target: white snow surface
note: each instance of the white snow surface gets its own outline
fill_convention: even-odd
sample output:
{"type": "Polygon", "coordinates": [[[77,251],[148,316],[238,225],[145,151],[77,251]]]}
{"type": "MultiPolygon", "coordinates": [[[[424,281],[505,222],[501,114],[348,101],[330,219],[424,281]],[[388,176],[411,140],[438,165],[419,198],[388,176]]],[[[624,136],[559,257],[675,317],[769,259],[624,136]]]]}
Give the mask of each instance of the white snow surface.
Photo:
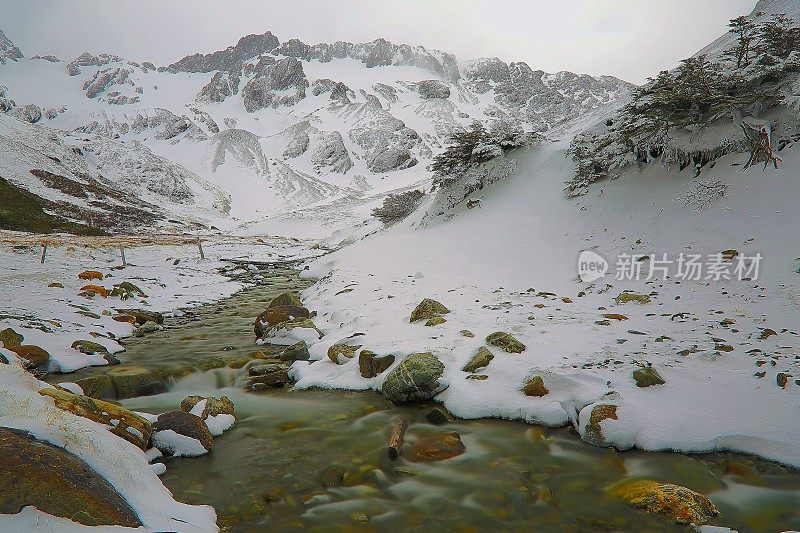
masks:
{"type": "Polygon", "coordinates": [[[37,391],[48,386],[23,369],[12,352],[0,348],[0,353],[11,359],[12,363],[0,365],[0,426],[27,431],[35,437],[66,449],[84,461],[111,484],[126,500],[145,526],[137,529],[104,527],[89,528],[62,518],[56,518],[26,506],[18,515],[3,515],[1,529],[8,531],[154,531],[217,532],[215,511],[212,507],[190,505],[176,502],[148,463],[148,457],[139,448],[112,434],[102,425],[57,408],[51,398],[39,395],[37,391]]]}
{"type": "Polygon", "coordinates": [[[442,217],[423,217],[427,205],[404,222],[317,260],[306,274],[323,279],[303,293],[306,305],[319,313],[314,322],[327,336],[311,346],[312,362],[293,365],[297,386],[379,390],[387,373],[372,379],[361,378],[355,359],[339,367],[325,357],[328,346],[359,331],[358,343],[380,354],[404,355],[430,350],[445,363],[449,388],[437,397],[456,415],[464,418],[498,417],[552,425],[574,424],[583,437],[591,408],[599,402],[617,405],[618,419],[601,422],[606,442],[618,447],[694,452],[728,450],[751,453],[800,467],[800,414],[798,407],[800,300],[795,205],[800,189],[794,170],[800,165],[800,153],[785,149],[782,169],[740,171],[747,155],[728,155],[698,177],[653,165],[593,188],[587,198],[566,200],[561,188],[573,165],[564,157],[564,144],[556,143],[518,152],[518,174],[478,194],[484,202],[479,210],[460,207],[442,217]],[[613,278],[617,254],[714,254],[733,248],[746,255],[764,255],[757,281],[698,281],[658,280],[620,281],[613,278]],[[481,373],[489,376],[485,381],[469,380],[461,369],[493,331],[509,331],[528,346],[523,354],[507,354],[493,347],[494,359],[481,373]],[[721,180],[730,185],[724,198],[698,213],[679,201],[699,180],[721,180]],[[577,257],[581,250],[593,250],[611,261],[611,274],[591,285],[577,279],[577,257]],[[425,297],[437,299],[451,310],[444,325],[432,327],[409,323],[410,311],[425,297]],[[656,368],[667,384],[645,388],[636,388],[631,371],[648,364],[656,368]],[[550,393],[539,399],[519,392],[527,375],[541,375],[550,393]],[[652,295],[652,303],[615,305],[614,298],[625,289],[652,295]],[[630,319],[598,326],[603,313],[622,313],[630,319]],[[779,371],[789,376],[785,390],[776,384],[779,371]],[[773,329],[779,334],[760,340],[762,328],[773,329]],[[716,351],[718,343],[734,346],[732,352],[716,351]],[[463,329],[473,331],[475,339],[459,335],[463,329]],[[725,317],[737,321],[726,327],[720,324],[725,317]],[[693,346],[696,351],[684,356],[677,353],[693,346]]]}

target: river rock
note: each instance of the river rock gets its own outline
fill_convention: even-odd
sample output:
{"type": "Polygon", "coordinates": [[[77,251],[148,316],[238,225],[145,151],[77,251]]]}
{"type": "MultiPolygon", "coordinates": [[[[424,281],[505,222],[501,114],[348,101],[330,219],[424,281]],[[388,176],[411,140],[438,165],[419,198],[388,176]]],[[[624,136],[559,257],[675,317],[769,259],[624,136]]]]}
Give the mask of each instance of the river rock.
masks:
{"type": "Polygon", "coordinates": [[[147,450],[152,430],[150,422],[142,417],[122,407],[112,403],[76,394],[62,389],[52,388],[40,389],[39,394],[53,398],[56,407],[80,416],[108,426],[111,432],[133,444],[143,450],[147,450]]]}
{"type": "Polygon", "coordinates": [[[477,352],[461,370],[465,372],[472,373],[481,368],[487,367],[494,357],[494,356],[488,348],[482,346],[478,348],[477,352]]]}
{"type": "Polygon", "coordinates": [[[216,416],[222,414],[235,415],[235,407],[233,403],[226,395],[219,398],[213,397],[205,397],[197,395],[191,395],[183,399],[180,405],[181,411],[187,412],[191,412],[198,403],[204,400],[206,401],[205,405],[201,414],[199,415],[201,419],[205,420],[210,416],[216,416]]]}
{"type": "Polygon", "coordinates": [[[4,328],[0,333],[0,341],[5,348],[9,348],[21,345],[24,339],[23,335],[18,333],[11,328],[4,328]]]}
{"type": "Polygon", "coordinates": [[[516,339],[510,334],[506,332],[495,332],[486,337],[486,343],[492,346],[498,347],[509,353],[520,353],[527,349],[525,345],[516,339]]]}
{"type": "Polygon", "coordinates": [[[318,340],[323,338],[324,334],[322,331],[317,328],[313,320],[306,318],[298,318],[285,322],[281,323],[276,326],[269,329],[262,338],[275,337],[282,331],[290,331],[296,328],[314,330],[314,335],[318,340]]]}
{"type": "Polygon", "coordinates": [[[165,386],[151,370],[145,368],[132,366],[122,366],[108,370],[107,374],[111,378],[115,393],[117,399],[124,399],[156,394],[158,394],[165,391],[165,386]]]}
{"type": "Polygon", "coordinates": [[[419,437],[410,445],[409,454],[410,459],[414,461],[439,461],[455,457],[464,453],[466,449],[460,438],[459,434],[455,432],[449,432],[430,435],[426,435],[419,437]]]}
{"type": "Polygon", "coordinates": [[[283,350],[278,354],[278,358],[282,361],[290,362],[299,361],[309,361],[310,355],[307,343],[301,340],[283,350]]]}
{"type": "Polygon", "coordinates": [[[433,318],[450,312],[450,310],[436,300],[425,298],[411,313],[410,321],[415,322],[421,320],[429,320],[433,318]]]}
{"type": "Polygon", "coordinates": [[[690,524],[701,525],[706,523],[712,518],[720,514],[715,505],[704,495],[681,486],[649,480],[626,480],[610,488],[610,493],[615,497],[645,512],[664,516],[676,523],[685,525],[690,524]]]}
{"type": "Polygon", "coordinates": [[[448,423],[453,421],[454,419],[452,415],[446,408],[442,407],[434,407],[426,413],[425,418],[431,423],[436,425],[440,425],[448,423]]]}
{"type": "Polygon", "coordinates": [[[293,292],[286,292],[277,296],[270,301],[268,308],[271,308],[284,305],[299,307],[303,307],[302,301],[300,299],[297,293],[293,292]]]}
{"type": "Polygon", "coordinates": [[[632,374],[637,387],[644,388],[656,385],[661,385],[666,383],[665,381],[653,367],[646,367],[635,370],[632,374]]]}
{"type": "Polygon", "coordinates": [[[188,456],[201,455],[212,450],[213,437],[205,422],[199,416],[183,411],[172,411],[159,415],[153,426],[153,445],[165,454],[177,456],[188,456]],[[204,452],[190,442],[175,436],[174,434],[188,438],[198,442],[206,452],[204,452]]]}
{"type": "Polygon", "coordinates": [[[43,367],[49,362],[50,354],[41,347],[33,345],[19,345],[7,348],[12,351],[22,358],[25,368],[32,369],[43,367]]]}
{"type": "Polygon", "coordinates": [[[77,350],[84,354],[91,355],[99,354],[108,355],[109,353],[108,349],[98,343],[92,341],[86,340],[78,340],[73,342],[71,346],[72,348],[77,350]]]}
{"type": "Polygon", "coordinates": [[[159,325],[163,324],[164,320],[162,313],[140,309],[117,309],[118,313],[132,316],[136,319],[136,323],[141,325],[149,321],[154,322],[159,325]]]}
{"type": "Polygon", "coordinates": [[[523,387],[523,391],[526,396],[539,397],[547,395],[549,391],[545,385],[541,376],[534,376],[527,380],[523,387]]]}
{"type": "Polygon", "coordinates": [[[32,506],[51,515],[66,518],[87,526],[120,526],[136,528],[142,525],[137,516],[123,497],[116,491],[112,485],[79,458],[63,449],[35,438],[26,432],[0,427],[0,455],[3,459],[0,463],[0,514],[17,514],[23,507],[32,506]]]}
{"type": "Polygon", "coordinates": [[[111,377],[107,373],[102,373],[86,377],[75,381],[81,388],[86,396],[97,399],[116,399],[116,392],[111,377]]]}
{"type": "Polygon", "coordinates": [[[449,384],[442,379],[445,367],[441,361],[430,353],[416,353],[408,356],[387,375],[382,387],[382,393],[389,400],[399,404],[417,401],[424,401],[432,398],[447,388],[449,384]]]}
{"type": "Polygon", "coordinates": [[[361,348],[361,345],[351,345],[341,342],[330,346],[327,352],[328,358],[335,364],[339,365],[344,364],[354,357],[357,350],[361,348]]]}
{"type": "Polygon", "coordinates": [[[372,378],[377,376],[389,368],[395,362],[395,356],[391,354],[382,357],[369,350],[362,350],[359,354],[359,371],[362,377],[367,378],[372,378]]]}
{"type": "Polygon", "coordinates": [[[277,325],[294,319],[301,318],[309,319],[311,315],[308,309],[302,306],[285,304],[275,305],[270,304],[267,309],[256,318],[254,325],[254,332],[257,338],[261,338],[268,329],[277,325]]]}
{"type": "Polygon", "coordinates": [[[618,420],[617,411],[617,406],[612,404],[601,404],[593,406],[589,420],[585,428],[585,440],[590,443],[599,446],[605,446],[606,444],[602,431],[601,422],[608,419],[618,420]]]}
{"type": "Polygon", "coordinates": [[[159,331],[161,328],[158,324],[152,321],[148,321],[143,324],[135,329],[134,336],[140,337],[153,332],[159,331]]]}

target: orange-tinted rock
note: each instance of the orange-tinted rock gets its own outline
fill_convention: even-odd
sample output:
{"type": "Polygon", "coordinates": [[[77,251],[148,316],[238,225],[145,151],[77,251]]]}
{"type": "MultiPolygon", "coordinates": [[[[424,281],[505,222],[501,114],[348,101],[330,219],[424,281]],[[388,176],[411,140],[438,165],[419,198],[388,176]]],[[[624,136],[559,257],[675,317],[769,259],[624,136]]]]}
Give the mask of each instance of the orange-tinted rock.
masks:
{"type": "Polygon", "coordinates": [[[112,319],[118,322],[125,322],[136,325],[135,324],[137,323],[136,317],[130,315],[124,314],[119,314],[112,316],[112,319]]]}
{"type": "Polygon", "coordinates": [[[298,318],[310,318],[310,311],[306,308],[299,305],[276,305],[268,308],[256,318],[254,325],[254,332],[257,337],[262,337],[266,330],[281,323],[289,321],[298,318]]]}
{"type": "Polygon", "coordinates": [[[410,458],[415,461],[439,461],[455,457],[464,453],[466,449],[457,432],[449,432],[422,436],[411,444],[409,452],[410,458]]]}
{"type": "Polygon", "coordinates": [[[109,292],[106,288],[98,285],[92,284],[81,287],[80,291],[87,291],[92,292],[101,296],[104,298],[108,297],[109,292]]]}
{"type": "Polygon", "coordinates": [[[86,280],[103,279],[103,274],[98,271],[91,270],[82,272],[78,275],[78,279],[86,280]]]}
{"type": "Polygon", "coordinates": [[[47,364],[50,356],[47,351],[38,346],[32,345],[21,345],[7,348],[15,353],[27,362],[23,365],[27,368],[38,368],[47,364]]]}

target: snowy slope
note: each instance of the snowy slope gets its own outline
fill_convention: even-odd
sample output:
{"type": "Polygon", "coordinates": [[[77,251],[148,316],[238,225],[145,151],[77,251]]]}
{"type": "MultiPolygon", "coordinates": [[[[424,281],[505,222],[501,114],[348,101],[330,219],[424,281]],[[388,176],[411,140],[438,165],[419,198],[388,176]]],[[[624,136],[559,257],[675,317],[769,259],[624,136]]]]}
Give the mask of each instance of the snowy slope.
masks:
{"type": "MultiPolygon", "coordinates": [[[[170,202],[152,215],[162,222],[171,218],[189,226],[247,230],[277,224],[287,232],[321,236],[363,221],[368,210],[339,210],[341,202],[374,206],[385,193],[428,182],[427,163],[447,142],[448,135],[477,120],[487,124],[504,120],[530,131],[546,132],[628,95],[633,86],[615,78],[535,71],[523,63],[506,63],[496,58],[462,62],[447,53],[378,40],[361,44],[343,43],[308,45],[296,40],[281,41],[268,34],[247,36],[226,50],[189,56],[165,68],[106,54],[83,54],[77,58],[25,57],[7,37],[2,40],[5,60],[0,66],[0,110],[22,121],[82,136],[115,141],[113,159],[125,165],[148,150],[166,160],[149,162],[154,180],[160,172],[170,184],[178,167],[194,196],[181,204],[170,202]],[[311,221],[298,227],[296,212],[324,204],[341,213],[333,219],[311,221]],[[128,159],[118,151],[130,146],[128,159]]],[[[8,180],[39,194],[39,186],[22,166],[6,170],[8,180]]],[[[160,205],[160,198],[136,192],[128,176],[106,176],[143,202],[160,205]]],[[[15,140],[6,125],[0,135],[15,140]]],[[[144,190],[154,189],[151,179],[144,190]]],[[[84,207],[78,198],[72,203],[84,207]]]]}

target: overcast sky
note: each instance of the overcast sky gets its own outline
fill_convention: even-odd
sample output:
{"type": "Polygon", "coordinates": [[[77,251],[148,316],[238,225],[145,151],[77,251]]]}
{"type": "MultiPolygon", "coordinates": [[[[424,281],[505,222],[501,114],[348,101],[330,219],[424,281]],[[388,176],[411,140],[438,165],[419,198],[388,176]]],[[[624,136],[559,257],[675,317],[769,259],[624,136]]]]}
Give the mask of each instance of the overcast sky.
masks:
{"type": "Polygon", "coordinates": [[[381,36],[397,43],[418,44],[455,53],[461,60],[495,55],[506,61],[524,61],[546,71],[568,70],[592,74],[611,74],[636,83],[674,65],[724,33],[729,19],[751,11],[756,0],[217,0],[136,0],[127,2],[103,0],[0,0],[0,28],[28,55],[52,53],[70,60],[84,51],[115,53],[131,59],[150,60],[157,64],[168,64],[189,53],[216,51],[235,43],[241,35],[271,31],[283,41],[295,37],[308,43],[341,41],[366,42],[381,36]]]}

